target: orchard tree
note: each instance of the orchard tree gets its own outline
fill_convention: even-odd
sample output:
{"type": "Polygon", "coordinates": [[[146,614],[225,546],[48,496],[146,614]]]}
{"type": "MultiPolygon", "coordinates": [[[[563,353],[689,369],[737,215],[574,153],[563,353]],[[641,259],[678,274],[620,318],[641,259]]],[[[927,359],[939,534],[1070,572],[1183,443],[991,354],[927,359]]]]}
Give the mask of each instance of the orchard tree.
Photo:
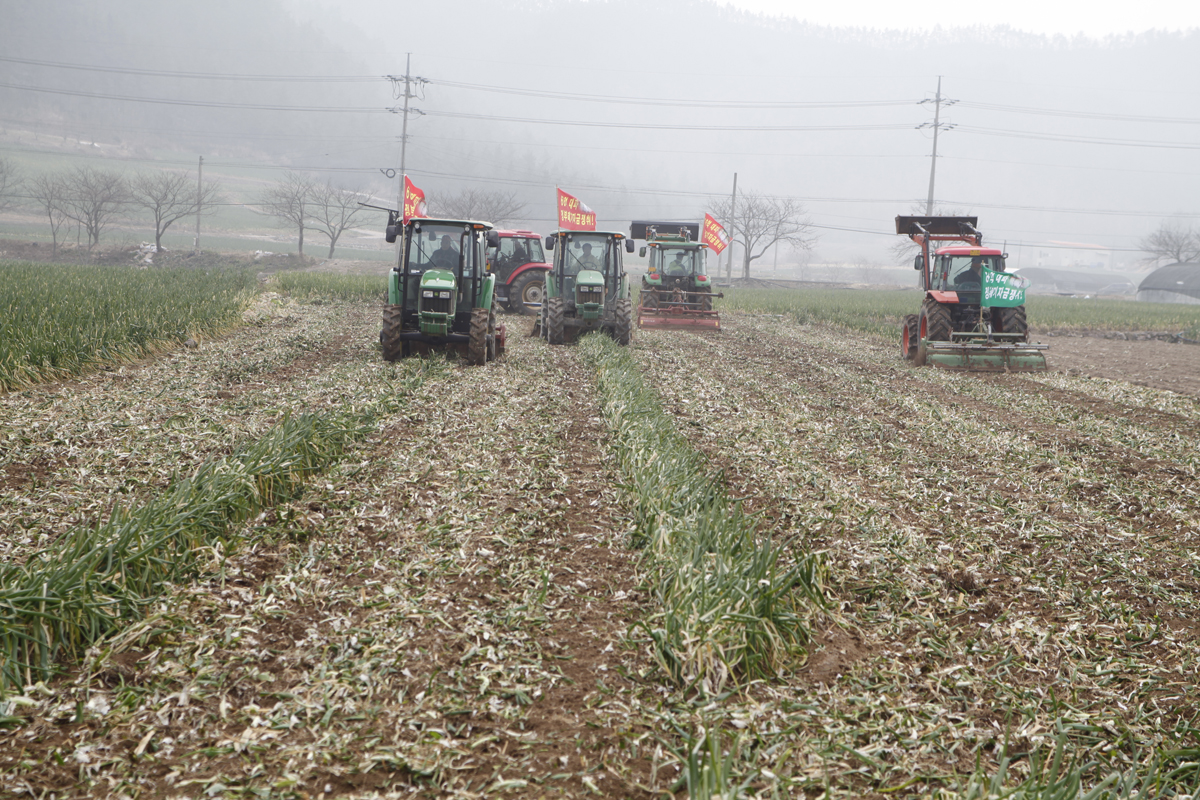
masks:
{"type": "Polygon", "coordinates": [[[161,239],[171,225],[178,220],[214,211],[219,200],[220,186],[211,182],[199,189],[187,174],[161,170],[156,172],[139,174],[130,183],[131,203],[150,212],[154,219],[156,251],[162,251],[161,239]]]}
{"type": "Polygon", "coordinates": [[[265,192],[262,199],[262,204],[266,213],[278,219],[282,225],[295,228],[298,232],[298,253],[303,258],[304,233],[308,224],[308,214],[316,187],[311,179],[303,175],[288,172],[280,183],[265,192]]]}
{"type": "Polygon", "coordinates": [[[334,187],[330,182],[323,185],[314,185],[311,190],[307,204],[307,223],[309,227],[326,235],[330,241],[328,258],[333,259],[336,244],[344,231],[354,226],[367,209],[359,202],[371,202],[372,196],[363,194],[359,189],[350,190],[334,187]]]}
{"type": "Polygon", "coordinates": [[[464,189],[457,193],[432,203],[437,215],[443,218],[486,221],[497,225],[522,218],[527,205],[518,199],[515,192],[508,193],[476,189],[464,189]]]}
{"type": "Polygon", "coordinates": [[[716,205],[715,216],[722,220],[727,220],[731,242],[742,246],[743,278],[749,278],[751,263],[761,257],[773,246],[779,243],[789,244],[794,249],[804,251],[811,249],[817,238],[811,234],[812,227],[802,204],[793,199],[770,197],[752,191],[738,196],[732,214],[729,199],[724,200],[716,205]]]}
{"type": "Polygon", "coordinates": [[[1164,221],[1159,228],[1141,240],[1140,247],[1143,251],[1150,253],[1152,263],[1165,259],[1173,263],[1185,263],[1200,260],[1200,233],[1192,226],[1185,227],[1178,220],[1173,221],[1164,221]]]}
{"type": "Polygon", "coordinates": [[[65,216],[77,223],[87,235],[89,251],[98,245],[103,231],[110,227],[115,218],[130,202],[129,188],[125,180],[119,173],[82,166],[65,175],[65,191],[60,208],[65,216]]]}
{"type": "Polygon", "coordinates": [[[50,225],[52,236],[52,259],[57,258],[58,234],[69,218],[64,210],[67,191],[67,184],[64,176],[52,174],[41,174],[30,182],[30,191],[36,205],[46,216],[50,225]]]}

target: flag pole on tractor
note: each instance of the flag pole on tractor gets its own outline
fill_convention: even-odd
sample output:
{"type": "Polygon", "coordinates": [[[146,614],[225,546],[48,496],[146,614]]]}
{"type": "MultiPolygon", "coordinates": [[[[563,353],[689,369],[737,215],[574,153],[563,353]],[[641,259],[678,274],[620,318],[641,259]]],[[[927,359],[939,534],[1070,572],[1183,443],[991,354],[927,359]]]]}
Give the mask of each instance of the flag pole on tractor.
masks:
{"type": "Polygon", "coordinates": [[[407,224],[411,219],[419,217],[428,217],[424,192],[414,185],[406,174],[403,178],[404,193],[403,200],[403,224],[407,224]]]}
{"type": "Polygon", "coordinates": [[[559,228],[565,230],[596,231],[596,214],[592,209],[570,194],[556,187],[557,195],[559,223],[559,228]]]}

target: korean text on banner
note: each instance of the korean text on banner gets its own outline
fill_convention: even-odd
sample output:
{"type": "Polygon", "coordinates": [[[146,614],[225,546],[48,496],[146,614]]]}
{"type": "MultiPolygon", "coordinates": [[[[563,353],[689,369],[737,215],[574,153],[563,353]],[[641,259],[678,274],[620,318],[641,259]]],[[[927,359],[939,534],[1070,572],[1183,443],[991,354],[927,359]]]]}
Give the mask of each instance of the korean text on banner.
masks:
{"type": "Polygon", "coordinates": [[[405,174],[404,181],[403,221],[406,225],[413,218],[428,216],[424,192],[415,186],[405,174]]]}
{"type": "Polygon", "coordinates": [[[1025,305],[1025,291],[1029,282],[1017,275],[999,272],[984,268],[982,272],[982,286],[981,307],[1014,307],[1025,305]]]}
{"type": "Polygon", "coordinates": [[[722,225],[710,214],[706,213],[703,225],[702,234],[702,241],[717,254],[720,254],[728,245],[730,241],[728,234],[722,225]]]}
{"type": "Polygon", "coordinates": [[[596,213],[576,198],[558,188],[557,193],[558,198],[559,228],[566,230],[596,231],[596,213]]]}

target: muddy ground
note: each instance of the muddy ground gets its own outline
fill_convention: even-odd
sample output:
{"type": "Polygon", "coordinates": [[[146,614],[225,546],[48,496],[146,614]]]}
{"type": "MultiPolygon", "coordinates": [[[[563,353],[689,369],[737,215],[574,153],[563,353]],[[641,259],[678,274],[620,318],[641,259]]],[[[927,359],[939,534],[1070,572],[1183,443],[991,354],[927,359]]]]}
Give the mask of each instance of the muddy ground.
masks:
{"type": "Polygon", "coordinates": [[[72,525],[86,524],[119,497],[152,498],[177,474],[262,434],[285,411],[336,409],[396,396],[402,401],[362,445],[293,500],[247,525],[244,546],[54,682],[26,687],[20,702],[0,709],[0,793],[33,797],[686,797],[686,744],[714,730],[733,786],[754,797],[921,797],[960,790],[978,764],[994,764],[1004,741],[1023,752],[1051,745],[1061,729],[1080,754],[1136,766],[1148,750],[1197,746],[1190,722],[1200,694],[1191,678],[1200,664],[1198,535],[1199,346],[1054,337],[1046,375],[966,375],[907,367],[885,343],[820,327],[728,314],[723,334],[639,333],[629,351],[679,427],[778,543],[825,558],[827,607],[805,611],[815,640],[775,677],[710,699],[668,681],[640,624],[656,611],[628,538],[633,519],[589,369],[576,350],[523,337],[529,321],[512,316],[509,348],[502,360],[479,369],[435,358],[386,364],[378,358],[378,307],[279,302],[259,324],[153,361],[0,397],[0,547],[17,562],[72,525]]]}

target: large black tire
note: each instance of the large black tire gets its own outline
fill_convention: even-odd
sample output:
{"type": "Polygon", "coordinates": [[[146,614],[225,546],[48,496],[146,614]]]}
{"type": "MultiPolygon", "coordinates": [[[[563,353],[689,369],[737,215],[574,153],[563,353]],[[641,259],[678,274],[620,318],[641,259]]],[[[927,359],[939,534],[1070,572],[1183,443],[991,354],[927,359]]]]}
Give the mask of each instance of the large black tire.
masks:
{"type": "Polygon", "coordinates": [[[399,336],[402,324],[403,305],[386,305],[383,314],[383,324],[380,337],[383,359],[390,362],[396,361],[407,355],[405,346],[399,336]]]}
{"type": "Polygon", "coordinates": [[[915,314],[905,315],[901,328],[901,354],[905,360],[914,360],[918,349],[919,343],[918,337],[919,333],[919,317],[915,314]]]}
{"type": "Polygon", "coordinates": [[[1008,333],[1019,333],[1021,337],[1020,341],[1028,341],[1028,325],[1024,305],[1015,307],[998,309],[999,332],[1008,333]]]}
{"type": "Polygon", "coordinates": [[[467,356],[468,365],[479,366],[486,364],[488,352],[488,334],[489,310],[482,308],[476,308],[472,310],[467,356]]]}
{"type": "Polygon", "coordinates": [[[548,344],[559,345],[564,344],[564,303],[561,297],[546,299],[546,336],[548,344]]]}
{"type": "Polygon", "coordinates": [[[614,309],[613,339],[620,345],[629,345],[632,334],[632,304],[630,299],[621,299],[616,302],[614,309]]]}
{"type": "Polygon", "coordinates": [[[540,307],[545,298],[544,274],[542,270],[530,270],[519,276],[511,287],[508,295],[510,299],[508,305],[509,309],[526,316],[536,316],[540,311],[540,307]]]}
{"type": "Polygon", "coordinates": [[[918,366],[924,366],[927,362],[927,349],[926,342],[931,341],[951,341],[952,322],[949,310],[937,302],[930,300],[925,300],[918,321],[918,348],[913,362],[918,366]]]}

